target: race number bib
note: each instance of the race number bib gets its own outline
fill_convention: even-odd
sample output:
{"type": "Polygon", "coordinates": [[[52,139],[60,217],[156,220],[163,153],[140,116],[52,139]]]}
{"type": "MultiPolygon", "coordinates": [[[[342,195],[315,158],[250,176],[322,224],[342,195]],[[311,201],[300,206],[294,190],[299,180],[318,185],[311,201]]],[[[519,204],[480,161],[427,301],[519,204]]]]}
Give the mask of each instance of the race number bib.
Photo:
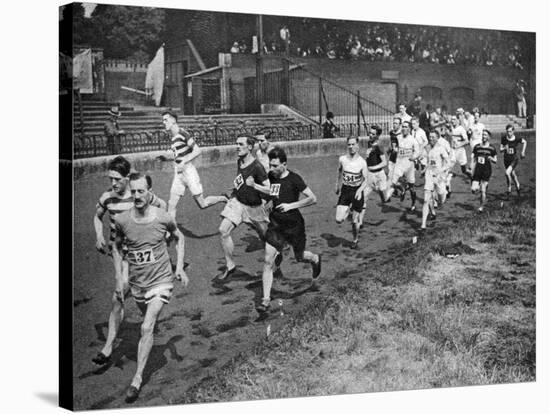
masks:
{"type": "Polygon", "coordinates": [[[483,165],[485,164],[485,157],[480,157],[482,156],[478,157],[477,162],[478,164],[483,165]]]}
{"type": "Polygon", "coordinates": [[[244,179],[240,173],[234,180],[234,186],[238,191],[240,188],[244,183],[244,179]]]}
{"type": "Polygon", "coordinates": [[[128,257],[131,262],[137,265],[140,265],[154,263],[156,260],[152,249],[144,249],[146,250],[133,251],[129,252],[128,257]]]}
{"type": "Polygon", "coordinates": [[[344,171],[343,174],[342,179],[343,177],[343,183],[346,185],[352,185],[350,186],[357,185],[361,180],[362,174],[360,173],[352,173],[344,171]]]}
{"type": "Polygon", "coordinates": [[[412,151],[408,148],[399,148],[398,151],[398,155],[401,157],[406,157],[410,155],[412,151]]]}
{"type": "Polygon", "coordinates": [[[515,148],[513,147],[509,147],[507,150],[507,154],[512,155],[516,154],[515,153],[515,148]]]}
{"type": "Polygon", "coordinates": [[[270,189],[270,196],[278,197],[279,196],[280,188],[280,184],[271,184],[270,189]]]}

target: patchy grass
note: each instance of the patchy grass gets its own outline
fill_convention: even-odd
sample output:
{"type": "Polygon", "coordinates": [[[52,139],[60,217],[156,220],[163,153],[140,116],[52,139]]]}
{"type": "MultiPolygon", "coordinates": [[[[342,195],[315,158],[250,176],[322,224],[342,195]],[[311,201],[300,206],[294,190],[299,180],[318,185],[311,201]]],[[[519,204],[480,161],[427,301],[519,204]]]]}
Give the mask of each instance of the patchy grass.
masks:
{"type": "Polygon", "coordinates": [[[413,246],[403,246],[394,260],[374,266],[363,272],[343,268],[331,282],[330,296],[318,296],[298,314],[288,318],[285,326],[256,347],[251,353],[237,357],[223,369],[195,386],[179,402],[227,401],[412,389],[534,381],[536,368],[535,333],[535,206],[527,202],[466,219],[460,223],[461,232],[444,230],[413,246]],[[459,249],[459,257],[450,258],[443,254],[446,248],[459,249]]]}

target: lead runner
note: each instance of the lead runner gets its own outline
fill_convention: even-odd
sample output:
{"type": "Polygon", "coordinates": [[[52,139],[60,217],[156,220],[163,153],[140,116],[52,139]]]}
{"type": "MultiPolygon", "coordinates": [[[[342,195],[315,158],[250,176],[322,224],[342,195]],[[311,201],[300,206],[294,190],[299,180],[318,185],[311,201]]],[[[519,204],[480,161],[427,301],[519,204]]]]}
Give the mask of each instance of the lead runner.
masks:
{"type": "Polygon", "coordinates": [[[126,402],[131,403],[138,398],[141,387],[143,371],[146,365],[154,340],[154,328],[163,307],[171,298],[175,279],[181,280],[185,287],[188,283],[188,278],[184,270],[183,236],[177,227],[175,222],[167,212],[150,204],[152,196],[145,176],[139,173],[130,174],[130,187],[133,200],[133,207],[115,217],[116,241],[113,248],[120,256],[123,241],[127,249],[128,277],[131,293],[144,317],[141,327],[141,335],[138,346],[136,372],[126,393],[126,402]],[[173,274],[165,237],[167,231],[177,242],[177,261],[175,275],[173,274]]]}

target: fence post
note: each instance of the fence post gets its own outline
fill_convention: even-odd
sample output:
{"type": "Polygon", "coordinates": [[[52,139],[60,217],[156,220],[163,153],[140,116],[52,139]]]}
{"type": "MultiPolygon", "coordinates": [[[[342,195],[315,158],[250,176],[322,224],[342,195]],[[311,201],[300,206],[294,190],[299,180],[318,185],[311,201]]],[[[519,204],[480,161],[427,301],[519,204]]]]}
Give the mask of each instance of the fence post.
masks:
{"type": "Polygon", "coordinates": [[[360,104],[361,106],[360,99],[360,92],[361,91],[357,90],[357,129],[358,127],[357,134],[358,138],[360,134],[360,115],[361,117],[360,108],[360,104]]]}
{"type": "Polygon", "coordinates": [[[322,123],[322,80],[319,76],[318,98],[318,102],[319,120],[319,125],[323,124],[322,123]]]}

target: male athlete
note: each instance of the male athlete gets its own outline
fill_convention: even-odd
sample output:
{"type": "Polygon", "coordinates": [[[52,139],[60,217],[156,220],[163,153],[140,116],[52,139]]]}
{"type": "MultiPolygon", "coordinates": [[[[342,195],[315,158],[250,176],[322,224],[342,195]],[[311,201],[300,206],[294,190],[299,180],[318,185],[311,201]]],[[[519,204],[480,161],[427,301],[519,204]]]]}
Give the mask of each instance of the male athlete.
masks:
{"type": "Polygon", "coordinates": [[[459,124],[459,120],[455,114],[451,118],[451,145],[454,152],[454,156],[455,160],[459,163],[462,173],[471,178],[471,171],[468,170],[467,166],[468,162],[467,159],[467,155],[465,147],[469,143],[467,133],[463,126],[459,124]]]}
{"type": "Polygon", "coordinates": [[[410,133],[411,127],[410,122],[406,121],[402,124],[402,136],[399,142],[396,161],[393,174],[391,178],[392,185],[388,190],[386,197],[388,200],[396,189],[399,189],[403,191],[400,199],[403,200],[407,189],[410,193],[411,197],[411,206],[409,211],[413,212],[417,209],[415,205],[416,199],[416,193],[414,189],[415,179],[415,163],[420,155],[417,142],[414,137],[410,133]],[[406,180],[406,187],[402,189],[399,180],[403,175],[406,180]]]}
{"type": "Polygon", "coordinates": [[[366,180],[367,184],[363,193],[364,201],[363,210],[361,211],[359,219],[360,223],[360,227],[362,226],[366,209],[366,203],[371,192],[373,191],[377,191],[382,202],[386,202],[387,178],[384,168],[387,166],[387,160],[386,155],[379,146],[379,139],[382,132],[382,128],[376,125],[370,126],[369,137],[369,147],[366,154],[367,173],[366,180]]]}
{"type": "Polygon", "coordinates": [[[188,187],[197,205],[202,209],[207,208],[215,204],[228,201],[226,196],[203,196],[203,190],[197,170],[192,161],[201,154],[201,150],[189,133],[177,125],[177,115],[172,112],[168,111],[163,113],[162,120],[165,130],[169,132],[172,138],[171,143],[171,148],[174,154],[174,159],[175,173],[170,192],[170,197],[168,205],[168,211],[175,221],[177,204],[188,187]]]}
{"type": "Polygon", "coordinates": [[[269,218],[270,220],[266,234],[265,261],[262,278],[263,284],[263,298],[257,308],[258,312],[263,313],[268,312],[271,299],[270,295],[273,279],[273,273],[277,256],[287,243],[293,247],[294,254],[297,261],[310,263],[312,268],[312,277],[315,282],[321,271],[321,255],[305,250],[306,243],[305,224],[299,209],[316,203],[316,196],[299,175],[287,169],[287,157],[285,151],[276,145],[268,154],[270,161],[270,172],[268,176],[270,183],[270,187],[266,188],[253,184],[255,188],[270,196],[273,201],[274,206],[269,218]],[[300,195],[306,196],[300,200],[300,195]]]}
{"type": "MultiPolygon", "coordinates": [[[[473,153],[475,146],[482,143],[482,135],[484,130],[486,129],[484,124],[480,122],[480,115],[479,111],[475,111],[473,115],[473,121],[470,125],[469,131],[468,131],[470,138],[470,146],[473,153]]],[[[474,160],[472,156],[472,165],[474,160]]],[[[471,168],[473,171],[473,166],[471,168]]]]}
{"type": "MultiPolygon", "coordinates": [[[[128,184],[128,177],[131,167],[130,163],[122,155],[111,160],[108,166],[108,172],[111,188],[102,194],[96,206],[96,213],[94,217],[94,227],[96,235],[96,248],[100,253],[112,255],[115,272],[115,289],[112,296],[112,306],[109,318],[107,338],[104,347],[92,360],[96,365],[104,365],[110,361],[114,341],[124,315],[124,301],[128,292],[127,269],[127,264],[113,247],[115,239],[115,216],[133,207],[133,199],[128,184]],[[110,232],[108,248],[108,252],[104,237],[103,216],[108,212],[110,232]]],[[[165,201],[151,194],[151,204],[164,210],[166,206],[165,201]]]]}
{"type": "Polygon", "coordinates": [[[426,161],[424,155],[424,150],[428,143],[428,138],[427,140],[426,132],[420,127],[419,118],[413,117],[411,121],[412,129],[412,134],[418,144],[420,157],[419,157],[415,167],[419,170],[426,166],[426,161]]]}
{"type": "Polygon", "coordinates": [[[438,129],[433,129],[429,134],[428,144],[426,148],[426,165],[422,172],[425,178],[424,193],[424,201],[422,211],[422,217],[421,230],[425,230],[428,217],[431,213],[431,217],[435,218],[436,214],[434,208],[434,191],[437,195],[438,201],[441,204],[445,202],[446,194],[446,173],[448,169],[449,159],[449,152],[444,146],[439,144],[440,135],[438,129]]]}
{"type": "Polygon", "coordinates": [[[361,223],[360,216],[364,206],[364,197],[363,192],[366,187],[367,167],[365,159],[359,155],[358,137],[349,136],[347,140],[348,154],[339,157],[335,192],[339,197],[336,209],[336,223],[341,224],[346,219],[351,209],[352,213],[352,229],[353,239],[351,247],[354,249],[358,247],[359,229],[361,223]]]}
{"type": "Polygon", "coordinates": [[[239,136],[236,141],[238,154],[237,167],[237,175],[233,181],[233,191],[230,199],[221,213],[222,221],[219,228],[222,246],[226,262],[226,268],[220,279],[224,279],[234,273],[236,268],[233,257],[234,245],[231,235],[232,231],[242,223],[246,223],[254,228],[262,240],[264,241],[269,219],[262,200],[260,191],[253,188],[247,180],[269,189],[269,181],[265,169],[252,154],[256,138],[249,136],[239,136]]]}
{"type": "Polygon", "coordinates": [[[188,278],[183,268],[184,262],[182,236],[171,216],[165,211],[151,205],[151,196],[145,176],[139,173],[135,173],[130,175],[130,187],[133,200],[133,207],[115,217],[116,240],[113,248],[120,256],[123,242],[127,250],[128,277],[131,293],[144,317],[141,327],[141,336],[138,344],[136,372],[126,393],[126,402],[131,403],[138,398],[141,387],[143,371],[154,342],[154,328],[164,304],[170,301],[174,285],[174,279],[181,280],[185,287],[188,282],[188,278]],[[177,242],[177,261],[175,275],[173,274],[165,237],[167,231],[177,242]]]}
{"type": "Polygon", "coordinates": [[[255,153],[256,158],[264,168],[267,174],[269,171],[269,161],[268,152],[272,147],[266,135],[265,131],[259,131],[255,137],[256,141],[258,144],[258,148],[255,153]]]}
{"type": "Polygon", "coordinates": [[[397,112],[394,116],[394,118],[398,118],[401,120],[401,124],[402,123],[407,121],[410,122],[412,118],[406,111],[406,106],[402,103],[401,102],[398,106],[398,114],[397,112]]]}
{"type": "Polygon", "coordinates": [[[387,178],[391,181],[393,176],[399,143],[402,136],[401,122],[401,118],[397,117],[393,117],[392,129],[389,133],[390,137],[390,145],[388,151],[389,160],[388,165],[388,173],[387,178]]]}
{"type": "Polygon", "coordinates": [[[473,150],[472,156],[474,165],[472,183],[471,189],[474,194],[481,190],[480,205],[478,211],[483,212],[484,207],[486,200],[486,191],[492,172],[491,163],[497,163],[497,152],[493,145],[491,145],[489,141],[491,134],[487,129],[482,132],[482,143],[476,145],[473,150]]]}
{"type": "Polygon", "coordinates": [[[522,160],[525,156],[527,142],[522,138],[517,138],[514,134],[514,126],[509,123],[506,127],[506,133],[501,140],[500,151],[504,153],[504,163],[507,186],[507,196],[511,194],[512,179],[515,185],[518,196],[520,195],[520,184],[515,170],[519,161],[519,145],[522,144],[521,155],[522,160]]]}

